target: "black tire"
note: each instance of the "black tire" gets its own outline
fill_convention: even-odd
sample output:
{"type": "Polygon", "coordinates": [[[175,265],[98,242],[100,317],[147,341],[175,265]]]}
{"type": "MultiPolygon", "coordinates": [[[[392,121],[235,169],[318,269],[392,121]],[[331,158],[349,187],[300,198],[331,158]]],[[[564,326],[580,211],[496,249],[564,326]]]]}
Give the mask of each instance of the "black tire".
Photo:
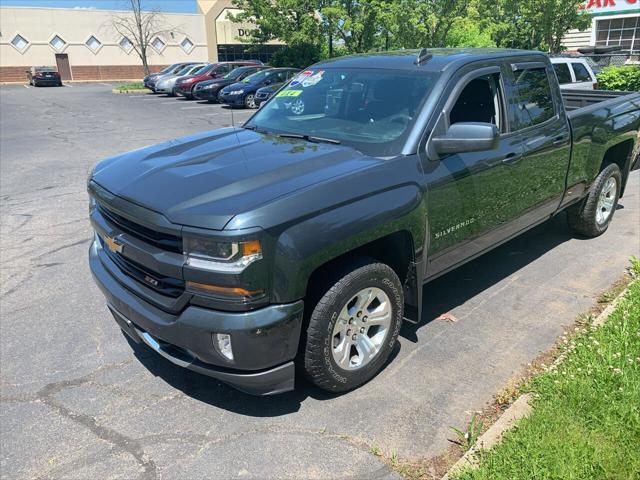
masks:
{"type": "Polygon", "coordinates": [[[375,376],[382,368],[394,348],[403,318],[403,293],[402,286],[395,272],[388,266],[370,259],[363,259],[351,264],[326,283],[328,288],[310,313],[306,336],[303,340],[304,373],[313,383],[322,389],[332,392],[345,392],[361,386],[375,376]],[[390,324],[377,352],[366,365],[354,370],[348,370],[340,367],[333,357],[333,332],[340,313],[344,306],[362,290],[371,287],[379,288],[388,296],[391,308],[390,324]]]}
{"type": "Polygon", "coordinates": [[[600,235],[606,231],[614,216],[619,198],[622,181],[622,176],[618,165],[611,164],[602,170],[589,189],[588,193],[585,200],[577,205],[570,207],[567,211],[567,220],[570,227],[574,232],[587,237],[595,237],[600,235]],[[616,183],[615,199],[614,197],[613,206],[610,213],[604,221],[598,222],[597,218],[599,198],[608,182],[612,177],[616,183]]]}
{"type": "Polygon", "coordinates": [[[250,93],[251,94],[247,94],[244,100],[244,106],[247,108],[252,109],[256,108],[255,105],[255,95],[250,93]]]}

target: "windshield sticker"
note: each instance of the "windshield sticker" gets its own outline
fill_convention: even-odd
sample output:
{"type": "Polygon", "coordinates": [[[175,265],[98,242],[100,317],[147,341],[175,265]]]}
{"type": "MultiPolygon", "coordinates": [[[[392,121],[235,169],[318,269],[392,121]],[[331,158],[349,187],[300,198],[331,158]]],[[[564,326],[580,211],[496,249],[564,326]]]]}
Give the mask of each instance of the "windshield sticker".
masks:
{"type": "Polygon", "coordinates": [[[292,86],[296,85],[300,83],[304,77],[309,76],[313,74],[313,71],[307,70],[302,72],[301,72],[291,81],[290,85],[292,86]]]}
{"type": "Polygon", "coordinates": [[[318,72],[303,79],[301,83],[302,87],[307,87],[315,85],[321,81],[324,73],[324,70],[323,70],[318,71],[318,72]]]}
{"type": "Polygon", "coordinates": [[[279,92],[276,96],[279,97],[295,97],[299,96],[302,91],[303,90],[284,90],[279,92]]]}

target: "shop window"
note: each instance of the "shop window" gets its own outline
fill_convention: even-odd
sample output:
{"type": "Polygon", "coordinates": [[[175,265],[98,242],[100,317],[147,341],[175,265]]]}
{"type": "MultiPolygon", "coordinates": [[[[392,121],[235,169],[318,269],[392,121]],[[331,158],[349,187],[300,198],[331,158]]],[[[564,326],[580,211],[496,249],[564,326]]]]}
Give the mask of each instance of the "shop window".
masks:
{"type": "Polygon", "coordinates": [[[629,17],[607,20],[598,20],[596,24],[596,46],[620,46],[623,50],[640,51],[640,16],[629,17]]]}

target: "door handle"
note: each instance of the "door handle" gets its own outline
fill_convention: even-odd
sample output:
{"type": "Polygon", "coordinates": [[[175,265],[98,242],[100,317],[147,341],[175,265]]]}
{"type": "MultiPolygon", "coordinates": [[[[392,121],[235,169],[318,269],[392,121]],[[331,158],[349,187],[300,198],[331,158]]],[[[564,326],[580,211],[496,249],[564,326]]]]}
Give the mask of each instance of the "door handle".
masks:
{"type": "Polygon", "coordinates": [[[521,159],[523,155],[515,152],[510,152],[503,157],[502,162],[503,163],[508,165],[513,164],[517,162],[521,159]]]}
{"type": "Polygon", "coordinates": [[[559,146],[563,145],[569,141],[569,137],[567,136],[560,136],[555,138],[552,144],[554,145],[552,146],[559,146]]]}

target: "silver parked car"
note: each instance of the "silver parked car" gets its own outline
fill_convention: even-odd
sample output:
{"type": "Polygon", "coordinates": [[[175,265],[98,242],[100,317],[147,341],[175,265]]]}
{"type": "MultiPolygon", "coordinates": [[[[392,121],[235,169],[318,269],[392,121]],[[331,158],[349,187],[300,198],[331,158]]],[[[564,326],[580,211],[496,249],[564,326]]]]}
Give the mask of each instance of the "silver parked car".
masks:
{"type": "Polygon", "coordinates": [[[170,75],[165,75],[157,79],[155,87],[155,91],[158,93],[165,93],[171,96],[175,96],[175,92],[174,92],[176,81],[183,76],[195,74],[201,69],[207,66],[207,63],[200,63],[187,66],[180,70],[178,73],[170,75]]]}

